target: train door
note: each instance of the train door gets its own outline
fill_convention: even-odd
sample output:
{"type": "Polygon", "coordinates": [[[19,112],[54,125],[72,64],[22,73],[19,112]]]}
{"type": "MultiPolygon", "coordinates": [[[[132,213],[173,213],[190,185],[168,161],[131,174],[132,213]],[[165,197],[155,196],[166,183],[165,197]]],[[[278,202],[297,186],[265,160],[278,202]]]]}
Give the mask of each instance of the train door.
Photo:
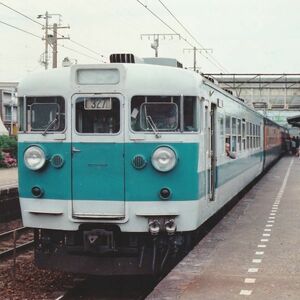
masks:
{"type": "Polygon", "coordinates": [[[123,108],[123,97],[120,95],[76,95],[72,97],[72,143],[71,147],[72,155],[72,202],[73,216],[80,218],[99,218],[118,219],[124,217],[125,213],[124,160],[124,132],[122,106],[123,108]]]}
{"type": "Polygon", "coordinates": [[[207,103],[205,106],[205,145],[206,177],[206,197],[208,201],[215,201],[215,188],[216,166],[216,142],[215,129],[216,105],[207,103]]]}

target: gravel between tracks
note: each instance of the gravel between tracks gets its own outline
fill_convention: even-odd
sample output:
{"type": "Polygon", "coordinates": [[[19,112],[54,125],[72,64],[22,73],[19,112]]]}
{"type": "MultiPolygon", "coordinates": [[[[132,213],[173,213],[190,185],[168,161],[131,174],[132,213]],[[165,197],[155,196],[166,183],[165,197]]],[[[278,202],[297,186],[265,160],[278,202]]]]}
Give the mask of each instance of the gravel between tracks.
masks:
{"type": "Polygon", "coordinates": [[[73,275],[59,272],[53,272],[41,270],[34,266],[33,259],[33,250],[17,257],[15,272],[15,281],[14,278],[13,263],[12,259],[0,261],[0,299],[2,300],[6,299],[13,300],[36,300],[34,299],[43,300],[50,300],[55,299],[70,287],[73,287],[73,275]]]}
{"type": "MultiPolygon", "coordinates": [[[[41,270],[34,266],[33,258],[33,251],[28,251],[16,257],[15,280],[14,277],[13,259],[0,260],[0,300],[36,300],[34,299],[43,300],[50,300],[55,299],[70,287],[74,286],[73,279],[74,281],[74,276],[66,273],[41,270]]],[[[0,233],[15,229],[23,226],[22,221],[20,219],[0,224],[0,233]]]]}

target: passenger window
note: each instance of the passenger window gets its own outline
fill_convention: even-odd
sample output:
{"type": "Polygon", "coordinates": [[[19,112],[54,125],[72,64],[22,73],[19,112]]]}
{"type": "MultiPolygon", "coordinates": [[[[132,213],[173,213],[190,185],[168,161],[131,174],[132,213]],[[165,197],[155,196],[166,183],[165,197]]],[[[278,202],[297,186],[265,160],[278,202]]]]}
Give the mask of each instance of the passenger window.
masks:
{"type": "Polygon", "coordinates": [[[231,151],[236,152],[237,150],[237,122],[236,118],[232,118],[232,140],[231,151]]]}
{"type": "Polygon", "coordinates": [[[229,144],[231,150],[231,118],[230,116],[226,116],[225,119],[225,132],[226,136],[225,139],[224,152],[226,152],[226,144],[229,144]]]}
{"type": "Polygon", "coordinates": [[[246,150],[246,123],[244,119],[243,118],[242,125],[242,150],[246,150]]]}
{"type": "Polygon", "coordinates": [[[242,123],[241,125],[241,120],[239,119],[237,119],[237,150],[240,151],[242,150],[242,146],[241,133],[242,129],[241,128],[242,123]]]}
{"type": "Polygon", "coordinates": [[[112,97],[81,97],[76,100],[76,130],[78,133],[95,134],[112,134],[120,132],[120,104],[119,99],[112,97]]]}
{"type": "Polygon", "coordinates": [[[247,149],[250,149],[251,145],[250,147],[250,124],[248,121],[246,124],[246,128],[247,142],[247,149]]]}
{"type": "Polygon", "coordinates": [[[196,97],[186,96],[184,98],[184,111],[183,115],[184,119],[184,131],[198,131],[198,127],[197,108],[197,99],[196,97]]]}

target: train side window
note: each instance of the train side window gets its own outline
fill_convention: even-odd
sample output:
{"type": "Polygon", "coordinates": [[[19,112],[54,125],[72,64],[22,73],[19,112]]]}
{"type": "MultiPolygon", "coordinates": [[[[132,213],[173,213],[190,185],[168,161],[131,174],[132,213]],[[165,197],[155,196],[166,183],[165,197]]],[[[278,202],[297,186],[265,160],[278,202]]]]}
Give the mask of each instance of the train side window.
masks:
{"type": "MultiPolygon", "coordinates": [[[[225,144],[227,144],[229,144],[231,148],[231,118],[230,116],[226,116],[225,119],[225,133],[226,135],[225,140],[225,144]]],[[[225,145],[224,146],[224,152],[226,152],[225,147],[225,145]]]]}
{"type": "Polygon", "coordinates": [[[240,119],[237,119],[237,150],[240,151],[242,150],[242,143],[241,136],[242,130],[241,126],[242,124],[240,119]]]}
{"type": "Polygon", "coordinates": [[[21,97],[19,97],[18,102],[18,115],[19,125],[19,129],[18,127],[19,132],[21,132],[25,131],[25,126],[26,128],[25,124],[24,111],[24,106],[25,98],[21,97]]]}
{"type": "Polygon", "coordinates": [[[250,124],[250,149],[253,149],[253,124],[252,123],[248,123],[250,124]]]}
{"type": "Polygon", "coordinates": [[[250,123],[248,122],[246,122],[246,129],[247,143],[247,149],[250,149],[250,123]]]}
{"type": "Polygon", "coordinates": [[[236,118],[232,118],[232,141],[231,150],[232,152],[236,152],[237,150],[237,120],[236,118]]]}
{"type": "Polygon", "coordinates": [[[183,113],[184,131],[190,132],[192,131],[193,132],[198,131],[198,127],[197,108],[197,98],[192,96],[185,96],[184,98],[183,113]]]}
{"type": "Polygon", "coordinates": [[[222,145],[225,145],[224,132],[224,118],[223,114],[219,113],[218,116],[218,122],[219,132],[219,136],[220,142],[218,148],[219,150],[218,151],[221,155],[223,152],[223,148],[221,147],[225,147],[222,145]]]}
{"type": "Polygon", "coordinates": [[[257,148],[256,147],[256,128],[255,124],[252,124],[252,129],[253,143],[253,149],[257,148]]]}
{"type": "Polygon", "coordinates": [[[246,123],[244,119],[243,118],[242,125],[242,150],[246,150],[246,123]]]}
{"type": "Polygon", "coordinates": [[[76,130],[78,133],[91,134],[114,134],[120,132],[120,102],[118,98],[102,97],[79,97],[76,101],[76,114],[75,118],[76,122],[76,130]]]}

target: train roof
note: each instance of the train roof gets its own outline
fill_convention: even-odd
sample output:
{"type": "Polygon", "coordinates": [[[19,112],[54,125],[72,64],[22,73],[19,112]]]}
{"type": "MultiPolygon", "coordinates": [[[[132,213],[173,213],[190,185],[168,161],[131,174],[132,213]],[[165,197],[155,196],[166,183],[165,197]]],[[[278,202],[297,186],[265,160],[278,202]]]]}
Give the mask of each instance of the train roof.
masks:
{"type": "Polygon", "coordinates": [[[151,93],[153,87],[160,89],[167,93],[179,91],[184,94],[197,94],[199,87],[199,75],[188,70],[166,66],[143,64],[131,64],[116,63],[112,64],[76,65],[68,67],[43,71],[30,74],[19,82],[18,91],[19,96],[34,95],[42,95],[46,93],[50,95],[66,94],[67,92],[76,91],[81,92],[88,89],[92,92],[97,89],[96,85],[79,84],[76,79],[76,72],[79,70],[119,69],[120,73],[120,77],[123,78],[126,76],[126,81],[120,80],[120,82],[114,85],[110,84],[103,84],[101,85],[107,87],[108,91],[114,90],[118,91],[126,89],[127,91],[133,89],[151,93]]]}

